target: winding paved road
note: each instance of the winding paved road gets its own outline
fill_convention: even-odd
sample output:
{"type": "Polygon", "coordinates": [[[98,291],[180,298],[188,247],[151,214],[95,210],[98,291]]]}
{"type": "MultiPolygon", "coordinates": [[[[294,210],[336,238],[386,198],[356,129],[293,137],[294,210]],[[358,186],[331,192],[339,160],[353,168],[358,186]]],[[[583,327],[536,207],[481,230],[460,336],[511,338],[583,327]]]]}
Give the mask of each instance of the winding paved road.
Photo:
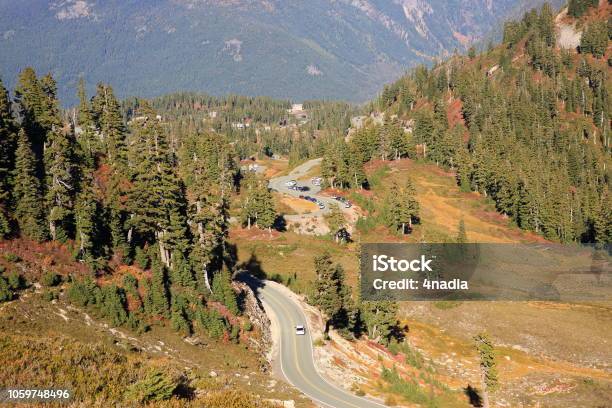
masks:
{"type": "Polygon", "coordinates": [[[313,354],[313,342],[305,315],[299,305],[280,289],[275,287],[279,284],[265,282],[256,289],[258,297],[262,302],[268,316],[276,322],[280,338],[274,340],[279,342],[278,358],[283,375],[290,383],[323,408],[384,408],[385,406],[370,400],[359,397],[337,387],[323,379],[316,369],[313,354]],[[306,327],[306,335],[295,335],[295,327],[298,323],[306,327]]]}

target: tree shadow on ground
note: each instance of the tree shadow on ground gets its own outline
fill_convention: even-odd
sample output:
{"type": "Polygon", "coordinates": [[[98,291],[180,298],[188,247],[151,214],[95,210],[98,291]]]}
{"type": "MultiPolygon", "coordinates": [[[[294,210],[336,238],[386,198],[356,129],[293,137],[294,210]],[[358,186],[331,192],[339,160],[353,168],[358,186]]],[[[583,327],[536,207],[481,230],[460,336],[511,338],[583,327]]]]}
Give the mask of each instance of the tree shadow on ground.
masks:
{"type": "Polygon", "coordinates": [[[267,275],[265,271],[261,268],[261,263],[255,254],[256,253],[251,253],[251,254],[248,260],[237,265],[235,269],[244,271],[256,278],[261,279],[267,279],[267,275]]]}
{"type": "Polygon", "coordinates": [[[468,386],[464,389],[464,393],[469,399],[469,403],[474,407],[481,407],[483,406],[483,402],[481,397],[477,389],[468,384],[468,386]]]}
{"type": "Polygon", "coordinates": [[[283,232],[287,231],[287,224],[285,219],[283,215],[280,215],[276,217],[272,228],[279,232],[283,232]]]}

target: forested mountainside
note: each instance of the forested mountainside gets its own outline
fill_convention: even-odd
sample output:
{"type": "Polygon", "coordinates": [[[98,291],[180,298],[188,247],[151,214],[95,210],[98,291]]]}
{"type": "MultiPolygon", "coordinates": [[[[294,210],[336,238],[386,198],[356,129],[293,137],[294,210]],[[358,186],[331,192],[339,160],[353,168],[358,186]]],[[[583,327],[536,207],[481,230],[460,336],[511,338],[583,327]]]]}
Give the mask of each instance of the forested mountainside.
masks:
{"type": "Polygon", "coordinates": [[[24,68],[31,65],[42,73],[51,72],[58,83],[58,95],[65,104],[72,105],[76,102],[73,90],[82,74],[94,84],[98,82],[112,83],[120,98],[132,95],[150,97],[180,90],[203,91],[218,95],[232,93],[247,95],[265,95],[296,100],[313,99],[341,99],[363,101],[375,95],[381,83],[395,79],[408,67],[467,48],[470,42],[482,38],[500,19],[535,2],[520,0],[457,0],[451,1],[429,0],[354,0],[331,1],[241,0],[237,1],[211,0],[104,1],[76,0],[44,2],[32,0],[18,1],[2,0],[0,4],[0,72],[10,88],[16,84],[11,80],[24,68]]]}
{"type": "Polygon", "coordinates": [[[340,142],[326,152],[323,168],[328,184],[344,187],[361,187],[368,184],[362,169],[364,163],[374,159],[390,160],[403,157],[429,161],[457,173],[457,182],[464,191],[475,191],[494,200],[497,209],[512,219],[521,228],[534,231],[551,240],[566,242],[610,242],[612,238],[612,199],[610,195],[610,113],[611,109],[610,40],[612,33],[609,2],[599,6],[580,0],[572,0],[569,7],[571,15],[563,17],[566,24],[576,26],[582,33],[579,48],[567,49],[558,46],[555,14],[550,6],[528,12],[522,19],[505,24],[502,44],[479,55],[472,51],[468,57],[455,57],[430,69],[420,67],[384,89],[371,109],[384,111],[385,122],[381,125],[370,124],[351,135],[349,142],[340,142]]]}
{"type": "Polygon", "coordinates": [[[52,241],[65,244],[72,250],[74,257],[88,267],[89,273],[75,272],[68,297],[79,306],[93,307],[116,324],[144,331],[152,318],[169,318],[177,330],[188,333],[201,329],[213,337],[229,336],[236,340],[240,329],[235,320],[228,317],[239,313],[236,296],[230,286],[231,252],[225,241],[228,220],[225,214],[229,194],[235,186],[237,172],[231,147],[221,138],[186,136],[181,149],[176,151],[170,145],[156,114],[147,104],[142,104],[126,128],[118,102],[109,86],[99,85],[97,94],[90,100],[85,97],[84,86],[80,88],[81,103],[73,124],[61,120],[54,79],[50,76],[38,77],[30,67],[21,73],[15,95],[20,121],[14,121],[5,87],[0,87],[1,207],[0,225],[3,238],[20,237],[35,242],[52,241]],[[102,286],[96,278],[131,262],[152,273],[144,275],[125,274],[122,282],[102,286]],[[211,307],[217,301],[222,308],[211,307]]]}
{"type": "MultiPolygon", "coordinates": [[[[233,146],[235,152],[241,160],[255,155],[262,157],[287,156],[292,164],[304,159],[321,156],[324,147],[332,141],[343,137],[350,124],[350,118],[358,113],[358,108],[342,102],[309,101],[293,106],[288,100],[278,100],[267,97],[250,97],[234,95],[219,97],[195,93],[177,93],[154,98],[149,101],[150,105],[162,116],[165,129],[173,140],[181,140],[187,134],[206,132],[213,132],[224,135],[233,146]]],[[[127,117],[132,117],[138,108],[139,99],[128,99],[123,107],[127,117]]]]}

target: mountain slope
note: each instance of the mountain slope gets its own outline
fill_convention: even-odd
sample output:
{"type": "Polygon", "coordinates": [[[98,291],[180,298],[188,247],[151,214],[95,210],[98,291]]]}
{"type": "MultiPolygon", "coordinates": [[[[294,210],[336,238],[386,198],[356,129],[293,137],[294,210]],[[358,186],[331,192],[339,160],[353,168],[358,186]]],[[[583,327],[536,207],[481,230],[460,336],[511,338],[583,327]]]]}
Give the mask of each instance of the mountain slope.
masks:
{"type": "Polygon", "coordinates": [[[152,96],[178,90],[202,90],[215,94],[235,93],[252,95],[261,94],[291,99],[334,98],[361,101],[375,94],[381,83],[395,78],[410,66],[463,49],[472,41],[485,35],[499,19],[515,12],[522,0],[449,0],[314,0],[306,2],[278,0],[179,0],[127,1],[59,0],[47,3],[35,0],[14,1],[0,0],[0,72],[5,82],[12,86],[18,71],[31,64],[41,72],[51,71],[58,80],[60,97],[72,104],[78,77],[85,74],[89,83],[105,81],[114,83],[120,95],[152,96]]]}

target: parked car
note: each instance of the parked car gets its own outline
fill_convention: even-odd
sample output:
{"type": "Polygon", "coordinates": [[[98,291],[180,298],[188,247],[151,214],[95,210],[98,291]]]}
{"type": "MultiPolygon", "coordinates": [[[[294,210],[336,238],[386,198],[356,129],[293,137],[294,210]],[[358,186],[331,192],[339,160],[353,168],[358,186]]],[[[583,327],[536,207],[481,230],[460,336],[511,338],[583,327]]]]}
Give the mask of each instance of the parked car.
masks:
{"type": "Polygon", "coordinates": [[[345,209],[346,208],[351,208],[352,206],[352,205],[348,200],[344,202],[345,209]]]}
{"type": "Polygon", "coordinates": [[[285,183],[286,186],[291,187],[296,185],[297,183],[297,181],[295,180],[290,180],[285,183]]]}
{"type": "Polygon", "coordinates": [[[296,325],[295,332],[296,330],[296,335],[305,335],[305,327],[302,325],[296,325]]]}
{"type": "Polygon", "coordinates": [[[322,202],[318,202],[318,205],[320,209],[325,209],[326,207],[324,203],[322,202]]]}
{"type": "Polygon", "coordinates": [[[311,183],[316,186],[320,186],[322,181],[323,180],[319,177],[314,177],[311,179],[311,183]]]}

